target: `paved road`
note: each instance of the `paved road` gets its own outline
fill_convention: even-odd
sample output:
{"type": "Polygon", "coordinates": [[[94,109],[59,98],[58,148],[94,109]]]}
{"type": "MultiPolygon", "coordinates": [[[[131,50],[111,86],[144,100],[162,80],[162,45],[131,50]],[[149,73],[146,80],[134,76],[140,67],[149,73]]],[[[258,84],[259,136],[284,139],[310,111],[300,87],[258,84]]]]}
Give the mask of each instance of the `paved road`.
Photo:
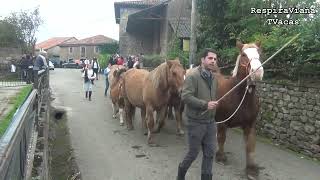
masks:
{"type": "MultiPolygon", "coordinates": [[[[109,98],[103,97],[104,85],[104,80],[101,79],[97,81],[94,87],[93,100],[89,101],[85,100],[79,70],[71,69],[56,69],[50,73],[52,92],[56,98],[54,103],[68,108],[68,123],[70,130],[72,144],[83,179],[88,180],[174,180],[177,172],[177,167],[179,162],[182,158],[186,151],[186,142],[185,137],[179,137],[175,135],[175,124],[173,120],[168,121],[163,131],[156,137],[156,141],[160,144],[160,147],[148,147],[146,144],[146,138],[143,134],[139,114],[141,113],[136,113],[135,124],[135,130],[131,131],[127,131],[124,127],[119,126],[118,120],[113,119],[111,114],[112,110],[109,98]]],[[[260,173],[260,180],[319,180],[320,176],[320,164],[301,158],[294,154],[281,150],[274,146],[257,141],[257,162],[264,168],[260,173]]],[[[244,166],[245,158],[244,147],[242,137],[237,133],[230,131],[228,133],[226,148],[230,161],[230,165],[224,166],[218,164],[214,164],[215,180],[240,180],[244,179],[244,166]]],[[[201,163],[201,154],[191,168],[187,175],[187,180],[199,180],[201,163]]]]}

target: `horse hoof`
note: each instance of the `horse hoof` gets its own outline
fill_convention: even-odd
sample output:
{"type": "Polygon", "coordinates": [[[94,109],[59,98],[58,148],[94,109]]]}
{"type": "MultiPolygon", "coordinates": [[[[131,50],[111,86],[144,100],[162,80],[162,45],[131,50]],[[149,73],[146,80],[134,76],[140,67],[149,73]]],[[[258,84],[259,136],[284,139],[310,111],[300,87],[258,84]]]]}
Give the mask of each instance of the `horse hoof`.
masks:
{"type": "Polygon", "coordinates": [[[128,131],[134,130],[134,128],[132,127],[127,127],[128,131]]]}
{"type": "Polygon", "coordinates": [[[117,115],[115,115],[111,116],[115,119],[117,118],[117,115]]]}
{"type": "Polygon", "coordinates": [[[144,135],[147,136],[148,134],[148,132],[144,132],[144,135]]]}
{"type": "Polygon", "coordinates": [[[226,157],[225,153],[218,153],[217,151],[216,156],[216,162],[218,163],[222,163],[220,164],[226,165],[227,161],[227,155],[226,157]]]}
{"type": "Polygon", "coordinates": [[[157,130],[152,131],[152,133],[157,134],[155,133],[160,133],[160,129],[155,129],[157,130]]]}
{"type": "Polygon", "coordinates": [[[259,167],[256,165],[252,165],[247,167],[246,166],[246,171],[247,179],[250,180],[258,180],[259,174],[259,167]]]}
{"type": "Polygon", "coordinates": [[[177,133],[177,135],[182,136],[184,135],[184,131],[182,130],[178,130],[177,133]]]}
{"type": "Polygon", "coordinates": [[[148,146],[151,147],[158,147],[160,146],[153,141],[151,140],[148,141],[148,146]]]}
{"type": "Polygon", "coordinates": [[[124,123],[120,123],[120,126],[124,126],[124,123]]]}

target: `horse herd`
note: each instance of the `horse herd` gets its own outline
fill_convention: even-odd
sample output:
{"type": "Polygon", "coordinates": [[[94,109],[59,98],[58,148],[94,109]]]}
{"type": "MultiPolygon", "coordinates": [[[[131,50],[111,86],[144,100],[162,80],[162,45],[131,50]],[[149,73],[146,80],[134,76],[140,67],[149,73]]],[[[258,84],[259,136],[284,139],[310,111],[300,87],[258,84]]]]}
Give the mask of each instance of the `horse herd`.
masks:
{"type": "MultiPolygon", "coordinates": [[[[127,69],[121,65],[113,65],[108,76],[110,84],[110,96],[112,101],[113,111],[113,118],[117,118],[117,113],[119,113],[120,125],[126,125],[129,130],[134,129],[132,121],[134,116],[136,107],[141,109],[142,128],[147,130],[147,141],[149,145],[154,145],[154,134],[160,131],[164,125],[168,112],[174,109],[177,126],[177,135],[183,135],[182,124],[182,114],[184,105],[180,97],[180,93],[183,86],[185,76],[187,76],[189,71],[195,70],[197,68],[185,70],[178,60],[168,60],[160,65],[150,72],[143,69],[127,69]],[[154,119],[154,112],[156,112],[156,122],[154,119]]],[[[255,179],[258,175],[259,170],[254,160],[256,136],[255,128],[256,120],[259,110],[259,100],[256,91],[256,81],[262,80],[263,74],[263,70],[260,60],[260,43],[243,44],[237,41],[237,46],[240,50],[232,76],[225,76],[221,74],[219,70],[213,72],[218,81],[217,98],[221,97],[246,77],[249,73],[254,72],[247,80],[242,83],[231,93],[219,101],[219,104],[216,111],[216,122],[222,122],[233,114],[229,121],[217,125],[218,129],[217,139],[218,141],[218,149],[216,153],[216,161],[225,163],[227,160],[224,150],[227,128],[241,127],[243,131],[246,149],[246,171],[248,179],[255,179]]]]}

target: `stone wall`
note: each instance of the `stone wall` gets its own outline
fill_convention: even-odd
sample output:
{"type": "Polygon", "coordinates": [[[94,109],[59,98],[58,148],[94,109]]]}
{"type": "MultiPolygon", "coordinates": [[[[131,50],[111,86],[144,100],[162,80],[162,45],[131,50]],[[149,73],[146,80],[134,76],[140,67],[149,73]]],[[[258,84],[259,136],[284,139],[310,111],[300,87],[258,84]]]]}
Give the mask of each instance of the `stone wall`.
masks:
{"type": "Polygon", "coordinates": [[[271,138],[276,142],[287,147],[288,148],[297,152],[302,153],[314,158],[320,159],[320,89],[311,87],[301,87],[292,85],[276,84],[265,82],[259,83],[258,88],[261,104],[260,112],[257,123],[257,127],[258,133],[271,138]]]}

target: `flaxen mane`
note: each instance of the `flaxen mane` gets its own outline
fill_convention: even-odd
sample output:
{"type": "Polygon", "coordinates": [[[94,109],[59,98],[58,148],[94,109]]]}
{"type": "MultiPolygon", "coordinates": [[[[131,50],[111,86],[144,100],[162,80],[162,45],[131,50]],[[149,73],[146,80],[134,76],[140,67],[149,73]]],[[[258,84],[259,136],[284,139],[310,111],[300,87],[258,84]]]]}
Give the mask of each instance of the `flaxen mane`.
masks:
{"type": "MultiPolygon", "coordinates": [[[[234,78],[237,74],[240,61],[241,55],[242,54],[238,55],[236,62],[236,64],[234,70],[232,71],[232,75],[234,78]]],[[[242,49],[242,51],[248,48],[255,48],[259,49],[260,48],[256,46],[258,45],[252,44],[245,44],[242,49]]]]}
{"type": "MultiPolygon", "coordinates": [[[[167,69],[168,67],[166,62],[163,63],[153,70],[151,71],[147,78],[151,81],[153,85],[156,89],[160,87],[160,85],[161,83],[161,86],[165,85],[166,87],[167,83],[167,69]]],[[[162,88],[164,87],[161,87],[162,88]]]]}

